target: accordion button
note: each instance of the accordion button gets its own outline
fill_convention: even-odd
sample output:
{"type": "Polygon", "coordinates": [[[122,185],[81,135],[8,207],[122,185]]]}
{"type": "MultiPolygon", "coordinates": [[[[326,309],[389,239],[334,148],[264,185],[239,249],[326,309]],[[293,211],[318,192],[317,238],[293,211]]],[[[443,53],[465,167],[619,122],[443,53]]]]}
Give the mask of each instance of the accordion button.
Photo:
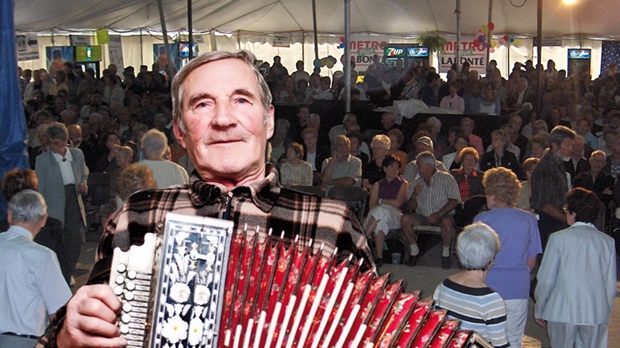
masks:
{"type": "Polygon", "coordinates": [[[127,273],[127,277],[130,279],[135,279],[137,275],[136,271],[134,270],[129,270],[127,273]]]}
{"type": "Polygon", "coordinates": [[[120,284],[119,285],[124,283],[125,281],[125,277],[121,275],[118,275],[115,280],[116,284],[120,284]]]}
{"type": "Polygon", "coordinates": [[[121,317],[121,321],[126,324],[131,322],[131,316],[128,314],[123,314],[121,317]]]}
{"type": "Polygon", "coordinates": [[[125,286],[127,290],[131,291],[135,290],[136,285],[135,284],[135,283],[130,281],[128,282],[127,282],[125,286]]]}
{"type": "Polygon", "coordinates": [[[120,325],[120,330],[122,334],[126,334],[129,333],[129,326],[124,324],[120,325]]]}
{"type": "Polygon", "coordinates": [[[127,301],[132,301],[134,298],[134,296],[133,292],[125,292],[124,296],[127,301]]]}
{"type": "Polygon", "coordinates": [[[119,264],[117,267],[117,272],[122,273],[124,273],[125,272],[127,267],[126,266],[125,264],[119,264]]]}
{"type": "Polygon", "coordinates": [[[114,291],[115,295],[120,296],[123,292],[123,288],[120,286],[118,286],[114,288],[114,291]]]}
{"type": "Polygon", "coordinates": [[[130,303],[126,302],[122,305],[122,310],[125,312],[130,312],[132,309],[132,305],[130,303]]]}

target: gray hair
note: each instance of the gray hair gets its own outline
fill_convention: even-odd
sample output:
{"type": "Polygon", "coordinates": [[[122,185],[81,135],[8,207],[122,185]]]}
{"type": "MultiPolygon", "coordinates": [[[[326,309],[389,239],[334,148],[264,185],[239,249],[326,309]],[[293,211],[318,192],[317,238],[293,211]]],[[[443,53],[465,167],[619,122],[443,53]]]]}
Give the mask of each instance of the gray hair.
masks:
{"type": "Polygon", "coordinates": [[[499,251],[501,247],[501,243],[498,234],[489,226],[481,222],[479,222],[466,226],[458,238],[457,243],[457,251],[459,259],[463,267],[468,270],[483,270],[488,266],[499,251]]]}
{"type": "Polygon", "coordinates": [[[424,151],[424,152],[419,153],[416,158],[416,163],[424,163],[429,164],[436,165],[436,159],[432,152],[428,151],[424,151]]]}
{"type": "Polygon", "coordinates": [[[267,123],[270,108],[272,100],[272,96],[268,86],[264,78],[255,64],[255,58],[252,53],[244,50],[234,51],[235,52],[220,51],[208,52],[193,59],[176,74],[172,82],[172,88],[173,118],[179,129],[184,135],[186,132],[186,127],[183,120],[183,85],[188,76],[195,70],[202,66],[211,62],[227,59],[238,59],[246,63],[250,67],[256,78],[260,93],[261,100],[265,111],[265,123],[267,123]]]}
{"type": "Polygon", "coordinates": [[[62,123],[58,122],[53,122],[55,123],[50,124],[46,131],[49,138],[52,139],[59,139],[65,141],[68,139],[68,131],[66,126],[62,123]]]}
{"type": "Polygon", "coordinates": [[[441,127],[442,125],[440,120],[433,116],[428,118],[427,123],[431,123],[437,128],[437,132],[439,132],[441,131],[441,127]]]}
{"type": "Polygon", "coordinates": [[[151,129],[144,134],[141,139],[140,143],[145,155],[149,159],[156,158],[160,159],[166,151],[167,143],[167,139],[166,135],[162,132],[156,129],[151,129]]]}
{"type": "Polygon", "coordinates": [[[387,135],[383,134],[377,134],[372,138],[370,146],[375,148],[375,145],[381,145],[386,149],[384,150],[389,150],[389,149],[391,145],[391,141],[387,135]]]}
{"type": "Polygon", "coordinates": [[[29,224],[38,223],[47,213],[47,205],[42,195],[34,190],[26,189],[15,194],[8,203],[8,208],[12,214],[12,222],[24,223],[29,224]]]}
{"type": "Polygon", "coordinates": [[[558,125],[552,129],[549,140],[550,144],[555,144],[559,147],[560,145],[566,138],[575,139],[576,134],[574,131],[567,127],[560,125],[558,125]]]}

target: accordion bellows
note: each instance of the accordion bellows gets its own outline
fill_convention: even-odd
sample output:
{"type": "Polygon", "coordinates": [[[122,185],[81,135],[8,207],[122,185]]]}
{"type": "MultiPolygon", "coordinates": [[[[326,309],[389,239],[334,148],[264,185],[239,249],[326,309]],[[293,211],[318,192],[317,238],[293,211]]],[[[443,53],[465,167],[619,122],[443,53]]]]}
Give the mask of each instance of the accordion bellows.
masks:
{"type": "Polygon", "coordinates": [[[324,257],[317,246],[288,243],[258,228],[250,233],[233,233],[233,224],[229,221],[168,213],[164,236],[146,233],[144,245],[131,247],[127,253],[115,248],[111,272],[110,285],[123,304],[118,323],[121,333],[128,341],[127,347],[175,348],[186,347],[270,347],[281,348],[304,347],[314,348],[351,347],[445,347],[490,346],[472,332],[458,331],[458,320],[447,319],[445,310],[433,309],[431,300],[420,299],[419,292],[403,293],[403,280],[389,283],[389,274],[378,276],[372,271],[360,272],[360,264],[346,260],[336,264],[335,255],[324,257]]]}

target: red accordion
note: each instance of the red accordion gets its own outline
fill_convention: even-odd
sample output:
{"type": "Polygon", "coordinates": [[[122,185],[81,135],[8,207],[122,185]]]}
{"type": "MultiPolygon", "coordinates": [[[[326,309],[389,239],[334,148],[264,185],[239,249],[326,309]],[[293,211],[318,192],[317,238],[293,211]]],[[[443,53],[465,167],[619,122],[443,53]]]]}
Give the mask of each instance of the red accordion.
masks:
{"type": "Polygon", "coordinates": [[[257,229],[254,233],[233,232],[232,222],[208,218],[168,213],[164,236],[147,234],[143,245],[125,252],[115,249],[112,265],[110,283],[123,305],[118,324],[130,347],[153,347],[168,348],[191,347],[273,347],[278,348],[387,347],[489,347],[488,343],[473,333],[458,331],[458,320],[447,319],[445,310],[433,309],[432,300],[419,299],[419,290],[409,294],[403,291],[403,280],[388,283],[389,274],[378,276],[372,271],[360,272],[360,263],[352,263],[350,259],[337,263],[334,255],[324,258],[320,249],[297,242],[287,243],[257,229]]]}

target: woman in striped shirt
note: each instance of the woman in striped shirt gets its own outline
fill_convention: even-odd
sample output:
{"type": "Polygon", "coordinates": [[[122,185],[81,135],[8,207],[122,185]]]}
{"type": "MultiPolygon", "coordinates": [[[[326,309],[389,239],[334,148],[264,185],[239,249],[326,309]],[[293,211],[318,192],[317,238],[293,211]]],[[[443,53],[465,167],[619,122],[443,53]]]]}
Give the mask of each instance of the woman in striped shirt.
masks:
{"type": "Polygon", "coordinates": [[[465,270],[447,278],[437,288],[433,296],[437,308],[447,309],[449,318],[455,318],[460,320],[460,329],[467,330],[473,330],[489,341],[495,347],[508,347],[506,327],[506,310],[504,302],[500,295],[486,285],[485,281],[487,273],[493,264],[495,256],[500,248],[500,241],[496,232],[486,224],[479,222],[466,227],[457,239],[457,252],[462,266],[465,270]]]}

